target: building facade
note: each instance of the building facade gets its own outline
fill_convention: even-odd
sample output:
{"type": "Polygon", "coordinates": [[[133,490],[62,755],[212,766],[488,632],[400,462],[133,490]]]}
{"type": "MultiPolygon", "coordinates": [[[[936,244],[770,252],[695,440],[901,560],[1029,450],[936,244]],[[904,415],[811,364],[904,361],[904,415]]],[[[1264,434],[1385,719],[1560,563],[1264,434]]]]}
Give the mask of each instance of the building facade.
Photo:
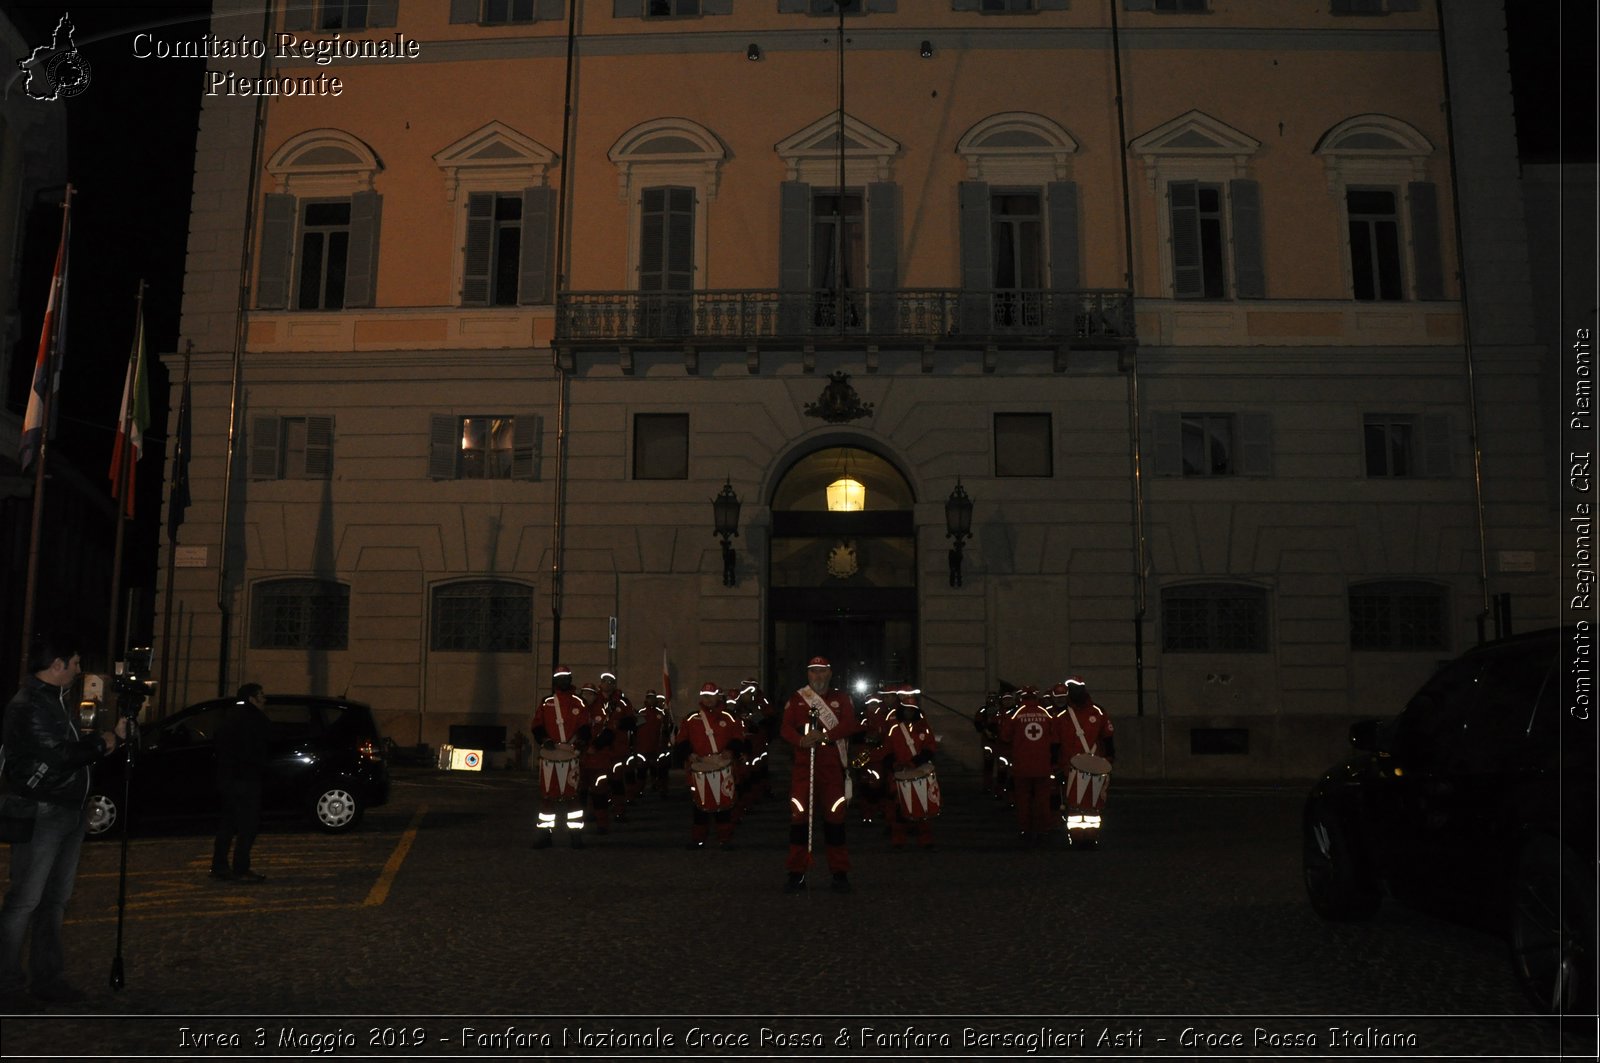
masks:
{"type": "Polygon", "coordinates": [[[1392,711],[1432,665],[1501,627],[1547,624],[1555,617],[1552,443],[1545,435],[1499,5],[1473,0],[1442,31],[1431,6],[1400,0],[851,1],[841,19],[832,0],[468,0],[347,4],[318,0],[270,10],[219,1],[211,32],[264,52],[213,58],[202,112],[181,335],[192,348],[193,444],[169,610],[178,704],[250,680],[368,700],[396,741],[440,743],[462,724],[522,728],[557,659],[585,677],[611,667],[634,694],[659,684],[665,656],[675,688],[758,675],[769,690],[795,686],[818,651],[850,682],[916,681],[953,737],[988,690],[1083,675],[1118,723],[1121,770],[1152,777],[1297,777],[1337,755],[1350,719],[1392,711]],[[1453,157],[1449,122],[1471,107],[1474,151],[1453,157]],[[1476,243],[1457,221],[1493,215],[1505,223],[1476,243]],[[1459,46],[1489,53],[1467,76],[1450,55],[1459,46]],[[865,500],[845,510],[827,500],[853,483],[865,500]]]}

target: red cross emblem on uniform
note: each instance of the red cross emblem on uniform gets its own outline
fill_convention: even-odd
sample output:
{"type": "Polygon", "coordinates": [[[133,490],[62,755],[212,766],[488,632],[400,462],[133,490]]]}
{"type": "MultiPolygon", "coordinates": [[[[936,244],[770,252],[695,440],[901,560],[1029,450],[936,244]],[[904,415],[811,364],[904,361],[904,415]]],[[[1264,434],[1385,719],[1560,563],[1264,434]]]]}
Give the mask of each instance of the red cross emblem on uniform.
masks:
{"type": "Polygon", "coordinates": [[[1030,742],[1035,742],[1041,739],[1043,735],[1043,727],[1038,721],[1031,721],[1026,724],[1024,731],[1025,736],[1030,742]]]}

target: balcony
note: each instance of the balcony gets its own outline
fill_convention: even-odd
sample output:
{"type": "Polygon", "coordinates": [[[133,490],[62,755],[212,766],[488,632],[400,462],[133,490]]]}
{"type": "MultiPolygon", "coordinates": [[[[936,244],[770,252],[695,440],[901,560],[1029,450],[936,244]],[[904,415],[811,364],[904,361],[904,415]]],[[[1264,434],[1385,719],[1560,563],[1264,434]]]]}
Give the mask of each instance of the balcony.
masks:
{"type": "Polygon", "coordinates": [[[570,291],[557,294],[554,344],[559,347],[669,346],[678,348],[757,347],[766,345],[948,347],[1035,347],[1117,350],[1135,341],[1131,293],[1124,290],[994,290],[930,289],[789,291],[740,289],[672,292],[610,291],[570,291]]]}

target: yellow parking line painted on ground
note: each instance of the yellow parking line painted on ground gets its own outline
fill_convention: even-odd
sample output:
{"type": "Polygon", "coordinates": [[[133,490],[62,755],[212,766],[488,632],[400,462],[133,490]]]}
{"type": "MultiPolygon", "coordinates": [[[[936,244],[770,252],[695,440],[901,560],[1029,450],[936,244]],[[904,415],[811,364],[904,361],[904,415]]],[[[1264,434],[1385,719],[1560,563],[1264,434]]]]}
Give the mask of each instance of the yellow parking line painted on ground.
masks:
{"type": "Polygon", "coordinates": [[[383,904],[387,898],[391,886],[416,837],[418,827],[427,809],[427,805],[419,805],[411,820],[385,865],[377,881],[363,902],[363,906],[377,906],[383,904]]]}

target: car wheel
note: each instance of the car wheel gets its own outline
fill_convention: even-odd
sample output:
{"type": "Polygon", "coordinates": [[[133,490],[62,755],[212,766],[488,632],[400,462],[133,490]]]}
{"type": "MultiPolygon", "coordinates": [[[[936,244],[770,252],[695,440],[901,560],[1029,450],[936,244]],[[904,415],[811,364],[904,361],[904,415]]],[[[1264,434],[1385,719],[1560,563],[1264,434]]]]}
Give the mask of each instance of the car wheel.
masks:
{"type": "Polygon", "coordinates": [[[1351,832],[1340,819],[1325,807],[1308,810],[1304,826],[1303,865],[1306,888],[1313,909],[1324,919],[1344,921],[1368,919],[1376,913],[1381,903],[1381,893],[1354,844],[1351,832]]]}
{"type": "Polygon", "coordinates": [[[359,824],[364,812],[363,802],[350,790],[340,785],[327,785],[318,790],[312,806],[313,817],[320,828],[328,833],[338,833],[352,830],[359,824]]]}
{"type": "Polygon", "coordinates": [[[1509,939],[1513,971],[1524,993],[1536,1010],[1544,1014],[1594,1012],[1596,988],[1592,982],[1595,933],[1593,922],[1584,917],[1594,909],[1593,882],[1586,890],[1580,861],[1555,838],[1536,838],[1523,849],[1514,880],[1510,917],[1509,939]]]}
{"type": "Polygon", "coordinates": [[[87,835],[94,836],[106,834],[115,826],[120,816],[120,807],[116,799],[102,793],[92,793],[86,803],[86,815],[87,835]]]}

